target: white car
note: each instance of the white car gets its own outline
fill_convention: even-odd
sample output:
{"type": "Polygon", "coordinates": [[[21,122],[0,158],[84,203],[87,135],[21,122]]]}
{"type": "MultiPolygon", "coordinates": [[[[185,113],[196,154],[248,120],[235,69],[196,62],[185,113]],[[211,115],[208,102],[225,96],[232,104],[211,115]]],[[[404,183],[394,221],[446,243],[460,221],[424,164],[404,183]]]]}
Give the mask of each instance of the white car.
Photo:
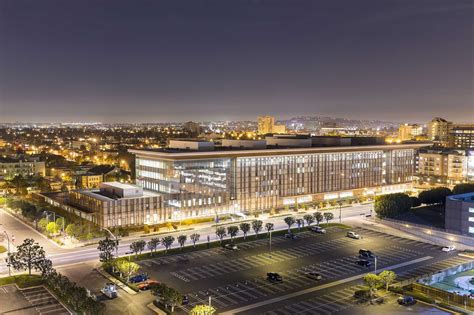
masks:
{"type": "Polygon", "coordinates": [[[360,235],[355,232],[351,231],[347,232],[347,237],[355,239],[360,239],[360,235]]]}
{"type": "Polygon", "coordinates": [[[451,245],[450,246],[446,246],[442,248],[442,251],[445,252],[450,252],[455,250],[455,246],[451,245]]]}

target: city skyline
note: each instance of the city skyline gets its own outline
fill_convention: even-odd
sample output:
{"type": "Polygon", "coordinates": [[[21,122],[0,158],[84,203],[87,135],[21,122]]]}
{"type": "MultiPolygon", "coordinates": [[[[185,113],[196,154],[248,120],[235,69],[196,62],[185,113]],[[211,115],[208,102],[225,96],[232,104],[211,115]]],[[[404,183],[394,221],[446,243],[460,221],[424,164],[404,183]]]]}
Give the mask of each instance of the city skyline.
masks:
{"type": "Polygon", "coordinates": [[[301,1],[296,4],[285,1],[266,2],[258,1],[224,3],[211,1],[177,2],[114,1],[114,6],[103,3],[85,1],[68,3],[15,1],[3,3],[0,13],[4,26],[0,31],[0,42],[4,43],[0,56],[0,117],[2,122],[55,122],[59,121],[144,122],[226,120],[255,120],[258,115],[270,114],[279,119],[316,113],[329,116],[390,121],[427,121],[436,116],[459,122],[468,121],[473,109],[472,26],[473,7],[471,1],[415,1],[363,1],[356,4],[350,1],[326,2],[301,1]]]}

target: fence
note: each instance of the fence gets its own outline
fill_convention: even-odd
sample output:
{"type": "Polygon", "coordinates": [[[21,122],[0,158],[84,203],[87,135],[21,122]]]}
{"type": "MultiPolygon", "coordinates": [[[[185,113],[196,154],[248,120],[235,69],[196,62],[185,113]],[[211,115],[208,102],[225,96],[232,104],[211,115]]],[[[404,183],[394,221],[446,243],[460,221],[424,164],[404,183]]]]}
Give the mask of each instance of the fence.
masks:
{"type": "Polygon", "coordinates": [[[465,307],[474,308],[474,299],[469,297],[468,295],[460,295],[429,286],[424,285],[419,283],[413,283],[413,291],[416,293],[421,293],[430,297],[431,298],[435,299],[435,301],[440,299],[449,304],[455,304],[460,307],[465,307]]]}

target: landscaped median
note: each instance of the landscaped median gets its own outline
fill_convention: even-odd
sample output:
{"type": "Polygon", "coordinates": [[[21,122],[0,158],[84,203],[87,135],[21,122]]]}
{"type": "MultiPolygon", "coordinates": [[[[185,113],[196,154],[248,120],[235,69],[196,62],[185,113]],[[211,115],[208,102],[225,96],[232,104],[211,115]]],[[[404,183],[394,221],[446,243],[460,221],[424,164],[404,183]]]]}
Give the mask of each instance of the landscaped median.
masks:
{"type": "Polygon", "coordinates": [[[0,286],[12,284],[16,284],[19,288],[25,288],[42,285],[44,284],[44,280],[42,279],[40,275],[31,275],[24,274],[20,275],[16,275],[0,278],[0,286]]]}

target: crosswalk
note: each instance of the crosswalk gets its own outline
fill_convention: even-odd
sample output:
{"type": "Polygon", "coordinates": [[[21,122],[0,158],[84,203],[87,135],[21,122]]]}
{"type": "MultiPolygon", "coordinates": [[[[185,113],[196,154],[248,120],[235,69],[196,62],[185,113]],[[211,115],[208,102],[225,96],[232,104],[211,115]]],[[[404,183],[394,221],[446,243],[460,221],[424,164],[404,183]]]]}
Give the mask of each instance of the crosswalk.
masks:
{"type": "Polygon", "coordinates": [[[312,314],[331,314],[342,311],[351,307],[354,306],[354,300],[353,295],[355,291],[364,288],[360,285],[350,287],[306,300],[298,302],[282,307],[278,309],[263,313],[262,315],[292,315],[297,314],[301,315],[312,314]]]}
{"type": "Polygon", "coordinates": [[[62,314],[71,314],[63,305],[59,303],[57,299],[45,288],[41,286],[42,287],[37,287],[20,290],[25,298],[37,311],[40,315],[47,314],[53,314],[57,315],[62,314]]]}
{"type": "Polygon", "coordinates": [[[343,247],[351,247],[356,240],[342,238],[330,240],[306,244],[301,246],[297,246],[288,249],[276,250],[271,252],[247,256],[217,263],[198,266],[189,268],[174,272],[172,275],[186,282],[200,280],[212,277],[220,276],[226,274],[246,270],[253,268],[299,258],[331,251],[343,247]]]}

